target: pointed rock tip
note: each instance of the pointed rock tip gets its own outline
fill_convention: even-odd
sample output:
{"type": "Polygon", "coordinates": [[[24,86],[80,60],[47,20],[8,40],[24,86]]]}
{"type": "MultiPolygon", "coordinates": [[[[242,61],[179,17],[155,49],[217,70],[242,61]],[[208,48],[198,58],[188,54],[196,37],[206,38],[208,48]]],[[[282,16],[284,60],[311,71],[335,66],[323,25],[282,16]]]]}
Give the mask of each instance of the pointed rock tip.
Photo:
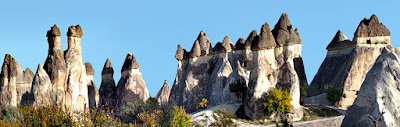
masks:
{"type": "Polygon", "coordinates": [[[232,43],[229,37],[227,36],[225,36],[223,42],[221,43],[232,43]]]}
{"type": "Polygon", "coordinates": [[[113,74],[114,72],[112,64],[110,60],[109,59],[108,57],[105,63],[102,71],[102,75],[109,74],[113,74]]]}
{"type": "Polygon", "coordinates": [[[201,50],[200,45],[198,40],[195,40],[195,41],[190,52],[190,57],[193,57],[191,58],[196,57],[197,57],[201,55],[201,50]]]}
{"type": "Polygon", "coordinates": [[[290,24],[291,26],[290,21],[288,17],[288,14],[287,13],[283,13],[280,18],[277,24],[280,24],[280,27],[283,28],[286,26],[290,26],[290,24]]]}
{"type": "Polygon", "coordinates": [[[81,38],[83,34],[82,29],[80,25],[75,25],[77,26],[70,26],[68,29],[67,36],[70,37],[77,37],[81,38]]]}
{"type": "Polygon", "coordinates": [[[121,71],[122,72],[126,70],[136,69],[140,69],[139,65],[135,57],[132,53],[129,52],[125,60],[122,68],[121,71]]]}
{"type": "Polygon", "coordinates": [[[87,75],[94,75],[94,71],[92,67],[92,64],[90,62],[86,62],[85,64],[86,72],[87,75]]]}

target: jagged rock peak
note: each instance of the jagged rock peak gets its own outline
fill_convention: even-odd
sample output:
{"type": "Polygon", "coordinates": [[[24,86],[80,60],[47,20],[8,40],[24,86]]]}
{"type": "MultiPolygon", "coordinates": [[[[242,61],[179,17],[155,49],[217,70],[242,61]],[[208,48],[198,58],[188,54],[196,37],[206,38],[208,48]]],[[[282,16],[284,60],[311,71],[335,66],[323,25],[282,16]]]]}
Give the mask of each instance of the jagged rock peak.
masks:
{"type": "Polygon", "coordinates": [[[200,56],[201,54],[201,50],[200,45],[198,40],[195,40],[195,41],[190,52],[190,56],[191,58],[200,56]]]}
{"type": "Polygon", "coordinates": [[[332,39],[331,43],[341,42],[349,39],[339,30],[338,30],[334,38],[332,39]]]}
{"type": "Polygon", "coordinates": [[[70,26],[68,29],[67,36],[72,37],[76,37],[81,38],[83,34],[82,29],[80,26],[81,25],[77,25],[75,26],[70,26]]]}
{"type": "Polygon", "coordinates": [[[209,39],[205,32],[202,30],[201,30],[196,40],[202,41],[200,40],[205,40],[209,41],[209,39]]]}
{"type": "Polygon", "coordinates": [[[354,37],[369,37],[386,36],[390,36],[390,31],[381,23],[380,23],[378,18],[374,13],[370,18],[370,19],[365,18],[362,20],[357,28],[356,33],[355,31],[354,37]]]}
{"type": "Polygon", "coordinates": [[[257,50],[268,49],[276,47],[276,45],[274,37],[269,26],[267,22],[265,22],[265,23],[261,28],[259,38],[255,37],[255,39],[253,39],[252,47],[251,49],[253,50],[257,50]]]}
{"type": "Polygon", "coordinates": [[[221,53],[226,52],[226,51],[221,42],[217,42],[214,47],[213,49],[214,53],[221,53]]]}
{"type": "Polygon", "coordinates": [[[46,37],[47,37],[61,36],[61,33],[58,27],[56,27],[58,26],[54,24],[53,28],[52,26],[51,29],[47,31],[47,33],[46,37]]]}
{"type": "Polygon", "coordinates": [[[160,102],[168,102],[170,93],[171,91],[171,89],[167,81],[168,80],[165,80],[163,85],[161,89],[159,91],[156,96],[157,101],[160,102]]]}
{"type": "Polygon", "coordinates": [[[105,63],[102,71],[102,75],[109,74],[114,74],[113,65],[112,67],[111,61],[107,58],[106,62],[105,63]]]}
{"type": "Polygon", "coordinates": [[[3,77],[7,78],[10,77],[16,77],[17,75],[17,64],[15,60],[10,54],[6,54],[4,60],[2,67],[1,74],[0,76],[3,77]]]}
{"type": "Polygon", "coordinates": [[[86,62],[88,63],[85,63],[86,70],[86,74],[89,75],[94,75],[94,71],[90,62],[86,62]]]}
{"type": "Polygon", "coordinates": [[[294,31],[292,26],[289,20],[287,13],[283,13],[272,31],[274,37],[276,42],[279,47],[286,46],[294,44],[301,44],[301,41],[299,35],[298,37],[298,32],[294,31]]]}
{"type": "Polygon", "coordinates": [[[185,49],[182,48],[181,45],[179,45],[177,46],[177,50],[175,56],[175,57],[177,60],[181,60],[184,59],[185,51],[186,53],[185,49]]]}
{"type": "Polygon", "coordinates": [[[246,40],[245,44],[245,48],[247,49],[251,49],[252,42],[253,42],[255,37],[259,35],[258,34],[256,30],[253,30],[249,35],[246,40]]]}
{"type": "Polygon", "coordinates": [[[235,49],[237,50],[241,50],[245,49],[246,40],[242,39],[244,38],[239,38],[235,45],[235,49]]]}
{"type": "Polygon", "coordinates": [[[233,46],[232,42],[227,35],[226,37],[225,35],[223,42],[222,43],[223,48],[224,47],[226,52],[231,52],[233,48],[233,46]]]}
{"type": "Polygon", "coordinates": [[[126,70],[136,69],[140,69],[139,65],[135,57],[132,53],[128,53],[128,54],[125,60],[122,68],[121,71],[122,72],[126,70]]]}

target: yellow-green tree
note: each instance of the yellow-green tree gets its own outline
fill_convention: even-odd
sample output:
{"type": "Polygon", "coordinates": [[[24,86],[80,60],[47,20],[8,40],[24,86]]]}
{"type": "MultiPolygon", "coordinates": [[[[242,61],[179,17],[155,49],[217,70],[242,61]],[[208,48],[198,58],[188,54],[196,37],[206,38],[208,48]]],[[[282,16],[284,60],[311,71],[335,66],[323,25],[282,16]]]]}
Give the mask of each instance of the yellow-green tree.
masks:
{"type": "Polygon", "coordinates": [[[197,110],[206,109],[207,108],[208,100],[204,98],[203,97],[202,101],[196,104],[196,108],[197,110]]]}
{"type": "Polygon", "coordinates": [[[268,93],[267,101],[264,103],[263,102],[264,109],[266,112],[266,113],[270,114],[275,112],[277,114],[276,117],[276,121],[274,122],[278,123],[278,120],[279,116],[283,115],[286,113],[290,112],[291,109],[293,109],[293,105],[289,103],[293,100],[292,99],[287,91],[282,91],[274,88],[273,90],[269,90],[268,93]]]}

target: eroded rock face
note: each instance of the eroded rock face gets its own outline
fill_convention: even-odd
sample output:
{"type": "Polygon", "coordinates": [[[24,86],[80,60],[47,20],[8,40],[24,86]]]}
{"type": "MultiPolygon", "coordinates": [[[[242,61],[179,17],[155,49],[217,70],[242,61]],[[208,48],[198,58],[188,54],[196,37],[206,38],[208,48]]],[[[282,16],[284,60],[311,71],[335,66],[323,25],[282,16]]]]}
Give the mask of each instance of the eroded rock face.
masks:
{"type": "Polygon", "coordinates": [[[102,72],[102,80],[99,91],[100,97],[99,107],[104,108],[112,108],[115,106],[116,102],[115,97],[116,92],[116,88],[114,78],[113,76],[114,72],[113,67],[110,60],[108,59],[107,59],[104,65],[102,72]]]}
{"type": "MultiPolygon", "coordinates": [[[[302,81],[298,78],[305,79],[304,83],[307,84],[305,77],[304,68],[301,57],[301,41],[297,32],[290,28],[284,28],[280,26],[291,26],[290,21],[288,25],[286,20],[278,22],[277,28],[282,29],[280,33],[287,32],[284,36],[279,36],[282,34],[278,34],[280,40],[286,44],[281,47],[278,45],[272,32],[267,23],[262,26],[259,36],[256,31],[252,31],[246,40],[239,39],[235,48],[227,36],[222,43],[218,42],[213,49],[213,53],[206,56],[194,57],[183,59],[178,59],[178,68],[176,76],[169,100],[181,105],[185,106],[188,112],[192,112],[196,110],[194,106],[204,98],[209,101],[208,106],[215,106],[220,104],[243,101],[246,113],[250,118],[257,119],[264,116],[262,107],[268,90],[275,88],[282,90],[288,90],[293,100],[291,103],[296,107],[291,112],[289,116],[290,120],[299,120],[302,116],[302,111],[299,102],[300,94],[299,85],[302,81]],[[239,83],[244,83],[247,87],[247,91],[245,95],[241,95],[231,92],[229,86],[232,83],[239,83]],[[300,76],[296,73],[301,73],[300,76]]],[[[195,40],[191,53],[196,49],[197,45],[195,40]]],[[[183,52],[183,49],[177,49],[183,52]]]]}
{"type": "Polygon", "coordinates": [[[360,36],[355,36],[352,42],[347,39],[342,32],[338,31],[327,48],[328,52],[325,59],[310,85],[308,96],[316,96],[325,92],[324,85],[330,85],[343,90],[343,95],[335,105],[336,106],[342,109],[346,109],[352,105],[362,84],[365,79],[367,73],[373,66],[376,59],[381,53],[383,48],[388,47],[392,47],[390,43],[390,36],[387,36],[386,32],[381,32],[384,27],[378,20],[376,16],[372,15],[371,19],[361,21],[360,25],[357,29],[355,35],[360,34],[360,36]],[[363,30],[365,26],[368,30],[363,30]],[[372,31],[377,30],[379,31],[372,31]]]}
{"type": "Polygon", "coordinates": [[[87,81],[86,68],[82,58],[81,45],[81,41],[82,31],[81,27],[79,25],[75,26],[70,26],[67,33],[68,37],[68,48],[65,52],[65,58],[67,70],[67,77],[68,81],[66,82],[65,89],[65,104],[66,106],[72,108],[74,111],[79,110],[77,111],[82,111],[89,106],[88,90],[87,81]]]}
{"type": "Polygon", "coordinates": [[[43,69],[45,70],[49,77],[53,85],[52,89],[53,92],[52,97],[56,103],[65,103],[65,92],[66,87],[65,86],[66,82],[67,72],[66,62],[64,58],[64,53],[61,49],[60,37],[61,33],[56,25],[54,25],[47,33],[48,42],[49,44],[48,55],[44,64],[43,69]]]}
{"type": "Polygon", "coordinates": [[[201,51],[201,55],[206,55],[213,52],[212,51],[211,43],[208,37],[204,31],[202,30],[199,34],[197,38],[197,39],[199,42],[201,51]]]}
{"type": "Polygon", "coordinates": [[[89,106],[92,109],[96,109],[98,107],[99,103],[100,95],[99,97],[99,92],[94,82],[94,71],[92,67],[91,63],[87,62],[88,63],[85,63],[86,72],[87,76],[86,80],[88,87],[89,106]]]}
{"type": "Polygon", "coordinates": [[[38,106],[45,106],[50,105],[55,99],[53,95],[52,97],[53,91],[53,85],[48,75],[41,65],[39,63],[34,79],[32,83],[32,92],[33,98],[31,102],[33,102],[33,106],[37,107],[38,106]]]}
{"type": "Polygon", "coordinates": [[[385,48],[383,52],[377,59],[374,65],[370,71],[366,75],[365,81],[363,83],[358,93],[358,96],[355,100],[353,105],[347,109],[346,115],[342,123],[341,127],[362,126],[375,126],[374,122],[370,118],[371,116],[374,120],[378,120],[382,114],[382,121],[376,126],[383,127],[395,127],[400,126],[400,115],[399,117],[400,112],[399,108],[400,96],[399,98],[400,92],[399,88],[400,80],[396,77],[399,77],[400,71],[400,66],[399,59],[396,53],[391,52],[385,48]]]}
{"type": "Polygon", "coordinates": [[[157,101],[160,103],[166,103],[168,102],[171,90],[171,89],[167,81],[165,80],[163,85],[161,89],[159,91],[156,96],[157,101]]]}
{"type": "Polygon", "coordinates": [[[138,64],[134,55],[130,53],[129,52],[122,67],[121,72],[121,78],[118,83],[116,92],[117,100],[117,105],[118,107],[125,103],[126,102],[133,102],[138,99],[143,100],[141,101],[146,101],[150,96],[145,83],[141,75],[140,69],[138,64]]]}
{"type": "Polygon", "coordinates": [[[272,32],[274,36],[278,46],[281,46],[279,47],[295,44],[301,44],[301,42],[300,37],[299,37],[297,32],[295,32],[292,26],[289,21],[287,13],[283,13],[285,14],[282,14],[278,22],[275,26],[272,32]]]}
{"type": "Polygon", "coordinates": [[[18,106],[17,105],[19,104],[23,104],[24,105],[28,103],[24,100],[31,99],[30,92],[31,94],[31,85],[33,78],[33,72],[28,69],[24,71],[21,67],[11,55],[7,54],[6,53],[4,60],[0,76],[0,90],[1,92],[0,105],[18,106]]]}

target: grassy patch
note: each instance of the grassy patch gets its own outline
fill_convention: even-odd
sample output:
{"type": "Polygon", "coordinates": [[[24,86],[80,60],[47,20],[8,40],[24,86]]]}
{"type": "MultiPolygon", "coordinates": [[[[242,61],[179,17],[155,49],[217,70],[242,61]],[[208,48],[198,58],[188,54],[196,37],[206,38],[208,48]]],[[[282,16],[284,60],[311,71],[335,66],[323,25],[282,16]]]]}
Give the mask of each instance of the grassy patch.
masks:
{"type": "Polygon", "coordinates": [[[306,105],[308,106],[304,106],[304,114],[302,120],[303,121],[313,120],[317,119],[321,119],[331,117],[338,116],[342,114],[333,109],[322,106],[306,105]]]}

